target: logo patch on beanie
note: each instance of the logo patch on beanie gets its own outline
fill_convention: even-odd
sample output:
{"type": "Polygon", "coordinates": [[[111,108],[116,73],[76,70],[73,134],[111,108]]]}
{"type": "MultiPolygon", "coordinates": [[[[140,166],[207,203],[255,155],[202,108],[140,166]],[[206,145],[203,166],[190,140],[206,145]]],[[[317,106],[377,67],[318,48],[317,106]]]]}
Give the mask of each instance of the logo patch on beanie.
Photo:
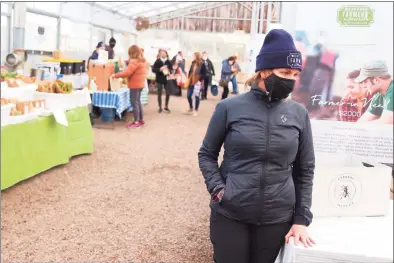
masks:
{"type": "Polygon", "coordinates": [[[290,68],[301,68],[302,61],[302,57],[300,53],[290,53],[287,57],[287,63],[290,68]]]}

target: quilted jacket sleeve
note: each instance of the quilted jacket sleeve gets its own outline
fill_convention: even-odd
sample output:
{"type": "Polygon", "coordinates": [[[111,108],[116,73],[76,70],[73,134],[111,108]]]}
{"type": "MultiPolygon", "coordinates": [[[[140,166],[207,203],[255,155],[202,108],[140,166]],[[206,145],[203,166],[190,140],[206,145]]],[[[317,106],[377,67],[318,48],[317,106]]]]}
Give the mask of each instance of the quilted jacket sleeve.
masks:
{"type": "Polygon", "coordinates": [[[312,191],[314,174],[315,164],[315,160],[311,124],[307,112],[305,112],[304,127],[300,134],[299,143],[299,147],[296,159],[293,165],[293,177],[296,193],[296,199],[295,212],[293,220],[293,223],[296,224],[308,226],[312,221],[313,215],[310,210],[312,202],[312,191]]]}
{"type": "Polygon", "coordinates": [[[208,192],[211,193],[215,190],[220,188],[224,188],[225,185],[220,173],[218,162],[218,156],[225,138],[227,129],[227,112],[226,105],[222,102],[217,105],[214,113],[210,121],[207,132],[203,141],[202,145],[198,154],[199,166],[205,180],[205,184],[207,185],[208,192]]]}

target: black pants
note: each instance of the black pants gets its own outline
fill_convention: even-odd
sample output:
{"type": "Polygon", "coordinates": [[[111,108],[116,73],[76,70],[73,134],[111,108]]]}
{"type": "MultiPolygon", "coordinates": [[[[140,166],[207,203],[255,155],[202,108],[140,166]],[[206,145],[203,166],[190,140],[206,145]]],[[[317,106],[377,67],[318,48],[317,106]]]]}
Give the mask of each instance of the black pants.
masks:
{"type": "Polygon", "coordinates": [[[291,223],[286,223],[271,225],[259,226],[244,224],[227,218],[211,210],[210,229],[210,236],[214,251],[214,263],[274,263],[285,240],[284,238],[290,229],[291,223]]]}
{"type": "Polygon", "coordinates": [[[202,94],[202,98],[205,99],[207,99],[208,88],[211,82],[211,77],[209,76],[205,76],[204,79],[204,86],[202,94]]]}
{"type": "Polygon", "coordinates": [[[223,89],[222,100],[227,98],[229,93],[229,89],[228,84],[227,85],[223,87],[223,89]]]}
{"type": "Polygon", "coordinates": [[[162,93],[164,88],[166,92],[165,104],[165,108],[169,108],[168,107],[170,96],[167,90],[166,89],[165,84],[157,83],[157,87],[158,101],[159,109],[162,109],[162,93]]]}

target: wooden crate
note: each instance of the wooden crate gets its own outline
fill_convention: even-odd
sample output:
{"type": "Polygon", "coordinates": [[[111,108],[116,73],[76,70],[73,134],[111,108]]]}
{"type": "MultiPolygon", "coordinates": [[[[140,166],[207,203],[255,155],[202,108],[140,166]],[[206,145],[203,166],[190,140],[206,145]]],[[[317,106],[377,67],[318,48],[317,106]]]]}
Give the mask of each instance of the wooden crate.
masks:
{"type": "Polygon", "coordinates": [[[108,91],[110,86],[110,82],[109,80],[111,75],[115,73],[115,64],[113,63],[109,63],[105,64],[95,65],[90,64],[89,66],[88,73],[89,78],[88,87],[90,90],[90,83],[92,78],[95,77],[96,79],[95,83],[96,83],[98,92],[99,91],[108,91]]]}

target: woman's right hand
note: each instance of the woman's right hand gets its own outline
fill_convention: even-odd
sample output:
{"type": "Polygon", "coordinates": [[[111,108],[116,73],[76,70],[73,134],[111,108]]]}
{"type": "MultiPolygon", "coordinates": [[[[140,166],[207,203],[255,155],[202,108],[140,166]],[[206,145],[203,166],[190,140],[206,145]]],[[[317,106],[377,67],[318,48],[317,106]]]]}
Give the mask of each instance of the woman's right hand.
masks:
{"type": "Polygon", "coordinates": [[[220,203],[221,203],[224,193],[225,189],[223,188],[219,190],[212,195],[212,201],[214,204],[219,202],[220,203]]]}

